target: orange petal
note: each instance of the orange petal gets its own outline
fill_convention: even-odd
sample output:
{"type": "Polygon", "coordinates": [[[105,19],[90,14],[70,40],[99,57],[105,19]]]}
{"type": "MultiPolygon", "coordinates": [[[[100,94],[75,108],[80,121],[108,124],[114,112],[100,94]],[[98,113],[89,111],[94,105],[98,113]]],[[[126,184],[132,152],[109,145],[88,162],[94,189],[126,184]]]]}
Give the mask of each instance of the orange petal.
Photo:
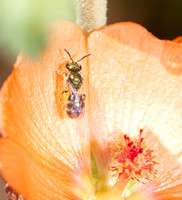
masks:
{"type": "Polygon", "coordinates": [[[125,200],[161,200],[156,196],[149,190],[145,189],[146,190],[140,191],[136,193],[131,196],[125,198],[125,200]]]}
{"type": "Polygon", "coordinates": [[[61,170],[59,175],[53,170],[42,164],[29,155],[22,147],[10,139],[6,139],[0,139],[0,149],[1,153],[0,156],[0,166],[3,173],[4,179],[8,180],[9,184],[15,187],[17,191],[21,191],[24,197],[31,200],[44,199],[50,200],[51,199],[55,200],[64,198],[67,199],[80,199],[73,194],[72,189],[73,187],[71,179],[63,174],[70,174],[69,168],[64,166],[64,171],[61,170]],[[22,190],[23,187],[23,192],[22,190]]]}
{"type": "Polygon", "coordinates": [[[172,40],[173,42],[182,43],[182,36],[180,36],[172,40]]]}
{"type": "Polygon", "coordinates": [[[163,199],[162,197],[173,198],[177,196],[182,198],[182,194],[180,189],[182,186],[182,165],[178,162],[178,157],[180,157],[180,154],[176,154],[178,155],[173,154],[166,148],[164,146],[155,135],[151,132],[147,131],[147,132],[143,134],[144,137],[147,144],[151,145],[150,146],[154,151],[155,156],[154,160],[159,163],[156,165],[157,175],[157,179],[152,182],[156,184],[156,186],[154,190],[156,195],[159,197],[163,199]]]}
{"type": "MultiPolygon", "coordinates": [[[[62,199],[61,192],[69,194],[69,191],[66,192],[67,184],[64,180],[71,179],[70,173],[75,175],[75,179],[79,182],[77,174],[81,168],[87,168],[90,161],[89,158],[90,154],[89,149],[89,132],[86,111],[82,118],[73,120],[67,117],[65,110],[65,100],[61,98],[61,94],[66,88],[66,84],[62,74],[65,69],[65,65],[70,59],[64,49],[67,49],[75,60],[80,58],[87,54],[86,46],[86,42],[83,34],[79,27],[71,23],[66,23],[55,23],[51,28],[51,39],[50,44],[43,53],[41,59],[37,61],[31,61],[27,58],[20,55],[15,64],[13,72],[5,83],[0,94],[0,128],[4,137],[8,137],[8,140],[12,141],[19,146],[15,148],[13,144],[11,147],[16,149],[14,151],[8,147],[4,138],[1,142],[2,148],[5,147],[1,156],[2,174],[18,193],[25,195],[25,197],[29,197],[31,192],[34,193],[42,191],[40,186],[35,192],[33,186],[25,193],[26,188],[22,181],[20,185],[15,182],[26,174],[25,179],[29,177],[34,169],[38,168],[42,177],[43,177],[45,172],[45,177],[51,173],[56,173],[51,179],[54,184],[58,179],[64,183],[65,187],[57,185],[51,187],[57,187],[60,191],[58,199],[62,199]],[[20,165],[27,167],[25,173],[23,168],[17,173],[13,173],[16,168],[11,171],[7,166],[12,165],[19,166],[20,165]],[[19,153],[16,148],[21,149],[21,153],[25,157],[30,154],[32,158],[23,159],[17,157],[19,153]],[[29,171],[28,167],[31,166],[31,162],[38,163],[29,171]],[[15,163],[7,162],[11,157],[15,163]],[[3,153],[7,155],[5,157],[3,153]],[[19,159],[22,161],[19,163],[19,159]]],[[[87,83],[87,58],[80,62],[83,66],[82,75],[87,83]]],[[[35,181],[32,177],[29,184],[34,185],[35,181]]],[[[39,200],[44,199],[40,194],[39,200]]],[[[49,187],[45,187],[49,194],[49,187]]],[[[85,93],[88,94],[85,87],[85,93]]]]}
{"type": "Polygon", "coordinates": [[[182,184],[178,185],[167,189],[165,190],[159,191],[157,194],[160,199],[165,200],[178,200],[182,199],[182,184]]]}
{"type": "MultiPolygon", "coordinates": [[[[153,36],[145,29],[138,24],[130,23],[120,23],[108,26],[102,29],[93,32],[88,39],[88,47],[89,51],[92,55],[89,59],[90,96],[92,145],[94,156],[100,155],[99,160],[106,163],[109,158],[108,143],[116,144],[120,141],[123,133],[132,137],[138,135],[140,129],[149,130],[154,134],[162,145],[172,154],[177,155],[175,161],[181,164],[173,166],[170,162],[170,169],[176,169],[176,166],[182,166],[180,154],[182,151],[182,106],[181,102],[182,96],[182,46],[178,43],[170,41],[163,41],[158,39],[153,36]]],[[[175,177],[170,177],[172,182],[176,180],[177,176],[181,176],[182,172],[180,168],[175,172],[175,177]]],[[[176,182],[178,184],[182,183],[182,179],[176,182]]],[[[161,163],[165,163],[160,156],[161,163]]]]}

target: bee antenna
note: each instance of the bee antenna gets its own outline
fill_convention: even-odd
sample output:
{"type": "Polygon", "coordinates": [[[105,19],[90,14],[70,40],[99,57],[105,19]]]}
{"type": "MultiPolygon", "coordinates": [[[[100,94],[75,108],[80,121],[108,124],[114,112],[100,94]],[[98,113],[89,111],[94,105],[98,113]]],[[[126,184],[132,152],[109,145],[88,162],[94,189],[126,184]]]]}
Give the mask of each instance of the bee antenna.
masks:
{"type": "Polygon", "coordinates": [[[79,60],[75,62],[78,62],[82,60],[86,57],[90,56],[92,54],[88,54],[84,56],[79,60]]]}
{"type": "Polygon", "coordinates": [[[69,52],[65,49],[64,49],[72,61],[74,62],[69,52]]]}

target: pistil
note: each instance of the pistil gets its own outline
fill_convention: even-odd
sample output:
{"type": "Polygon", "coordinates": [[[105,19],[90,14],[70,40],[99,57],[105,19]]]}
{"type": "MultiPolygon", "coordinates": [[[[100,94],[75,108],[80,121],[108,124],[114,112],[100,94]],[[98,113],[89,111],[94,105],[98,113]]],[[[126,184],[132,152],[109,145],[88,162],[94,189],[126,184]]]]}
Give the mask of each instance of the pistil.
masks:
{"type": "Polygon", "coordinates": [[[143,130],[141,129],[140,131],[138,140],[136,140],[132,141],[132,139],[126,135],[124,135],[124,142],[122,145],[120,142],[116,148],[112,150],[112,163],[109,167],[109,171],[113,172],[112,173],[112,175],[116,180],[119,179],[123,174],[126,178],[130,177],[132,181],[133,180],[137,180],[139,182],[144,183],[156,177],[157,172],[155,168],[156,162],[154,159],[155,157],[153,154],[153,150],[144,142],[144,138],[142,136],[143,130]]]}

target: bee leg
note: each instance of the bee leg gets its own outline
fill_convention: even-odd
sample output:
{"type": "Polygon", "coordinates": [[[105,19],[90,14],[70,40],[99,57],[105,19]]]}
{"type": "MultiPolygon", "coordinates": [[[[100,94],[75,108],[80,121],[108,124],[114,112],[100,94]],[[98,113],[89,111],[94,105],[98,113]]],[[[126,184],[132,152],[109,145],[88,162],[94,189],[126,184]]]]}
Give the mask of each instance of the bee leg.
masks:
{"type": "Polygon", "coordinates": [[[82,94],[82,100],[84,101],[86,99],[86,95],[84,94],[82,94]]]}
{"type": "Polygon", "coordinates": [[[69,90],[66,90],[61,93],[63,94],[69,92],[69,90]]]}
{"type": "Polygon", "coordinates": [[[61,91],[61,96],[60,101],[62,101],[63,95],[63,94],[68,92],[70,90],[66,90],[62,92],[61,91]]]}
{"type": "Polygon", "coordinates": [[[62,76],[63,74],[66,78],[68,75],[66,72],[62,72],[62,76]]]}

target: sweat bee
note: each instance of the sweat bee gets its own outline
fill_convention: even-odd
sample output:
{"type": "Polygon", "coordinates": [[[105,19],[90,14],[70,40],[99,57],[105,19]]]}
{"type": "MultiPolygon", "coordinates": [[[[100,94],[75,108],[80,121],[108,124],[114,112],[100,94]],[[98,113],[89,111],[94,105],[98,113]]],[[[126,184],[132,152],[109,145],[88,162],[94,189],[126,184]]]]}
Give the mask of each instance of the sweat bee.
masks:
{"type": "Polygon", "coordinates": [[[66,81],[69,89],[70,90],[64,91],[61,93],[68,92],[69,92],[69,95],[66,104],[66,111],[67,115],[71,118],[76,118],[80,116],[83,112],[84,105],[85,105],[84,101],[86,96],[85,94],[79,93],[79,91],[83,82],[83,79],[80,73],[78,72],[80,72],[82,68],[80,64],[77,63],[92,54],[87,54],[77,61],[74,61],[71,56],[69,52],[65,49],[64,49],[70,58],[72,60],[66,64],[66,69],[70,72],[69,74],[65,73],[64,74],[66,75],[67,79],[66,81]]]}

